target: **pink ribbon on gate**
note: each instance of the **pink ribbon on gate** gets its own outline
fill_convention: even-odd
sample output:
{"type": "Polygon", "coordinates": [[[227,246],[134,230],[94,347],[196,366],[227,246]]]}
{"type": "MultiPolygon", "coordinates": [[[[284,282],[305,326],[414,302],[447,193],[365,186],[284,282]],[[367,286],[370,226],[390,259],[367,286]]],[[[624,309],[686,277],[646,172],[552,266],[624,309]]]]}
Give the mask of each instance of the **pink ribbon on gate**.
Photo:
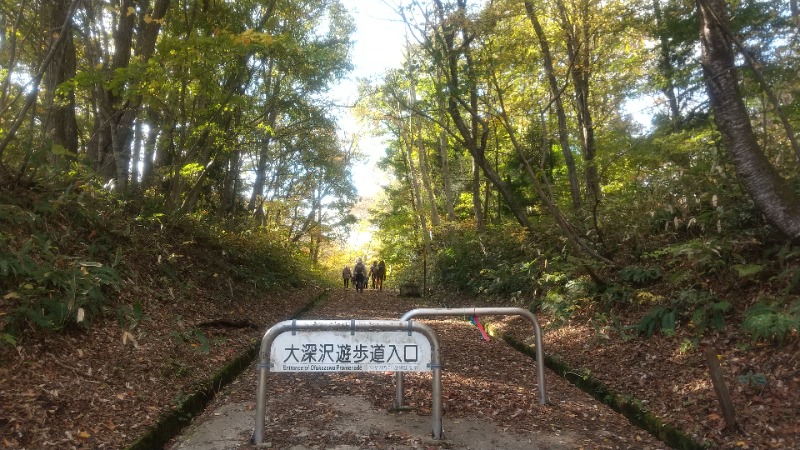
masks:
{"type": "Polygon", "coordinates": [[[484,339],[487,343],[490,339],[488,335],[479,321],[479,317],[475,315],[474,315],[472,316],[471,317],[471,322],[478,328],[482,335],[484,339]]]}

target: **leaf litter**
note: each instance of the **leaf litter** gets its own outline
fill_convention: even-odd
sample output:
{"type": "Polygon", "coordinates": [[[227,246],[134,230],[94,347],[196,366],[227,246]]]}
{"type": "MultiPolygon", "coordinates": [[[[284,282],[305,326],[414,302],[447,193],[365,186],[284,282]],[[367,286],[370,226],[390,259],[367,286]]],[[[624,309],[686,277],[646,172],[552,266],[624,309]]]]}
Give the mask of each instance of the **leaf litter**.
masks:
{"type": "MultiPolygon", "coordinates": [[[[193,300],[151,297],[140,298],[145,318],[133,330],[114,320],[94,323],[88,330],[63,334],[39,333],[27,335],[15,346],[0,347],[0,446],[5,449],[117,449],[132,444],[166,413],[231,360],[255,344],[265,329],[290,315],[319,293],[317,288],[272,294],[268,298],[250,294],[221,302],[199,290],[193,300]],[[262,329],[217,327],[199,329],[191,325],[220,319],[247,320],[262,329]]],[[[545,326],[544,351],[557,354],[573,367],[587,371],[612,390],[636,399],[659,419],[678,428],[714,448],[799,448],[800,379],[796,344],[757,356],[735,348],[721,352],[721,364],[733,396],[741,432],[726,432],[701,354],[678,352],[681,337],[634,338],[618,336],[575,321],[559,328],[547,328],[547,317],[539,319],[545,326]],[[759,374],[769,374],[769,384],[759,384],[759,374]]],[[[473,418],[485,421],[504,433],[536,433],[573,439],[566,448],[605,449],[659,449],[667,446],[550,371],[545,375],[550,404],[539,405],[534,360],[496,339],[486,342],[478,329],[465,317],[424,319],[437,333],[443,350],[443,420],[445,431],[473,418]]],[[[271,449],[301,445],[315,449],[347,444],[359,448],[458,448],[449,441],[433,442],[423,433],[340,428],[347,414],[329,406],[331,399],[358,398],[375,411],[389,411],[395,396],[392,373],[327,374],[293,374],[287,383],[270,383],[270,401],[289,407],[268,409],[267,425],[271,449]],[[298,437],[297,429],[311,430],[298,437]]],[[[408,310],[425,305],[389,292],[333,290],[326,302],[302,318],[351,318],[396,319],[408,310]]],[[[255,406],[255,371],[253,366],[222,390],[195,422],[201,422],[223,403],[242,402],[251,415],[255,406]]],[[[430,415],[430,373],[406,373],[405,401],[415,415],[430,415]]],[[[521,340],[530,340],[530,327],[522,319],[487,317],[482,319],[521,340]]],[[[239,448],[249,448],[249,435],[242,434],[239,448]]],[[[134,303],[123,291],[119,304],[134,303]]],[[[471,306],[472,299],[464,298],[459,306],[471,306]]]]}

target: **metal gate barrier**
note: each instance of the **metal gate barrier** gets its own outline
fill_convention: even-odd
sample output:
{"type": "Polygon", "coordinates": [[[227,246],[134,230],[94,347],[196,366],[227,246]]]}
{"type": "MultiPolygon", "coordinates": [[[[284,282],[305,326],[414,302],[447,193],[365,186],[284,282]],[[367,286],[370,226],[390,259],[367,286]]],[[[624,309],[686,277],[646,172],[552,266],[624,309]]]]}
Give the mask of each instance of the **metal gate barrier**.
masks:
{"type": "MultiPolygon", "coordinates": [[[[503,315],[518,315],[526,318],[532,323],[534,328],[536,352],[537,380],[540,399],[539,403],[543,405],[548,402],[544,374],[544,358],[541,328],[535,315],[526,309],[511,307],[473,307],[471,308],[421,308],[408,311],[401,317],[401,321],[410,320],[415,317],[428,316],[503,315]]],[[[398,371],[395,375],[396,387],[396,394],[395,407],[402,408],[404,403],[403,373],[398,371]]]]}
{"type": "Polygon", "coordinates": [[[405,371],[432,371],[432,435],[434,439],[442,439],[441,365],[439,344],[435,332],[427,325],[409,320],[286,320],[275,325],[266,331],[262,339],[259,354],[255,425],[251,443],[260,444],[264,443],[267,387],[267,372],[342,372],[393,371],[399,374],[405,371]],[[422,338],[429,346],[420,346],[422,338]]]}

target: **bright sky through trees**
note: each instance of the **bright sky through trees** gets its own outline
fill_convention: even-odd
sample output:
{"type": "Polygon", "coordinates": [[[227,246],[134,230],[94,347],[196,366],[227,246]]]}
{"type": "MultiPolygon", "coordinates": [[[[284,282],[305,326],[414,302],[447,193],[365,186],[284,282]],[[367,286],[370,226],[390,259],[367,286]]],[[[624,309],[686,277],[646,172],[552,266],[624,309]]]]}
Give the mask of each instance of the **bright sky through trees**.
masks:
{"type": "MultiPolygon", "coordinates": [[[[352,61],[354,69],[350,77],[341,84],[335,95],[343,99],[343,104],[351,105],[355,102],[358,79],[380,77],[387,68],[396,67],[402,63],[402,57],[405,27],[390,5],[382,0],[343,0],[343,3],[352,15],[356,25],[352,61]]],[[[360,149],[369,156],[369,161],[357,163],[353,170],[354,183],[361,196],[371,196],[379,190],[382,177],[378,176],[377,161],[384,153],[384,145],[381,139],[370,136],[369,130],[358,124],[345,107],[341,109],[341,125],[349,136],[355,133],[361,134],[360,149]]]]}
{"type": "MultiPolygon", "coordinates": [[[[339,105],[353,105],[357,100],[358,79],[376,79],[381,77],[388,68],[397,67],[402,63],[405,27],[390,5],[382,0],[341,0],[355,21],[356,31],[353,37],[354,43],[352,55],[353,72],[333,91],[339,105]]],[[[359,150],[368,156],[367,161],[357,161],[352,169],[354,184],[360,196],[367,199],[376,195],[384,182],[385,176],[377,167],[377,162],[385,153],[385,144],[381,138],[373,136],[367,125],[358,123],[349,108],[341,108],[339,112],[339,124],[348,137],[359,135],[359,150]]],[[[361,217],[361,221],[351,232],[348,241],[351,248],[369,252],[368,244],[374,229],[361,217]]],[[[362,207],[355,210],[357,217],[365,213],[366,209],[362,207]]]]}

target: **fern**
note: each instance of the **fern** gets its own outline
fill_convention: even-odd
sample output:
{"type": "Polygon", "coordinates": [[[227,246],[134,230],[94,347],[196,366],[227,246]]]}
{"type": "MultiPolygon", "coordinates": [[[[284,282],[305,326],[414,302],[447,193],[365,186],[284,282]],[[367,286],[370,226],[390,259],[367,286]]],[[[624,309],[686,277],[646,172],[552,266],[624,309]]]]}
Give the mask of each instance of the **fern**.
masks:
{"type": "Polygon", "coordinates": [[[701,290],[689,289],[680,292],[677,299],[673,300],[672,305],[660,305],[651,309],[634,327],[639,332],[651,336],[659,331],[668,335],[674,334],[678,323],[690,323],[699,334],[709,328],[720,330],[725,328],[724,314],[732,307],[728,302],[722,301],[712,294],[701,290]]]}
{"type": "Polygon", "coordinates": [[[643,285],[657,280],[661,278],[661,272],[658,267],[650,269],[637,266],[629,266],[620,270],[618,273],[622,280],[637,285],[643,285]]]}
{"type": "Polygon", "coordinates": [[[753,387],[764,387],[768,385],[769,381],[766,376],[762,373],[754,373],[752,369],[745,374],[737,376],[739,381],[742,384],[753,387]]]}
{"type": "Polygon", "coordinates": [[[542,300],[540,307],[542,312],[552,317],[553,321],[553,326],[559,326],[568,320],[573,311],[572,304],[562,295],[554,290],[550,290],[542,300]]]}
{"type": "Polygon", "coordinates": [[[670,334],[674,333],[676,326],[677,311],[671,307],[661,305],[653,308],[633,327],[640,333],[645,334],[649,337],[653,336],[655,332],[660,330],[666,334],[670,334]]]}
{"type": "Polygon", "coordinates": [[[690,321],[698,330],[703,331],[709,327],[717,330],[721,330],[725,328],[724,314],[729,310],[731,306],[730,303],[723,301],[712,302],[702,305],[693,311],[690,321]]]}
{"type": "Polygon", "coordinates": [[[788,308],[788,312],[800,320],[800,300],[797,300],[792,303],[788,308]]]}
{"type": "Polygon", "coordinates": [[[10,347],[15,347],[17,342],[16,338],[12,335],[7,333],[0,333],[0,346],[7,345],[12,346],[10,347]]]}
{"type": "Polygon", "coordinates": [[[788,336],[795,330],[800,329],[800,316],[793,312],[796,306],[797,302],[791,307],[789,312],[785,312],[773,304],[764,302],[760,302],[747,310],[745,313],[745,318],[742,324],[743,329],[751,335],[752,340],[756,341],[761,340],[775,342],[779,344],[783,344],[788,336]]]}

